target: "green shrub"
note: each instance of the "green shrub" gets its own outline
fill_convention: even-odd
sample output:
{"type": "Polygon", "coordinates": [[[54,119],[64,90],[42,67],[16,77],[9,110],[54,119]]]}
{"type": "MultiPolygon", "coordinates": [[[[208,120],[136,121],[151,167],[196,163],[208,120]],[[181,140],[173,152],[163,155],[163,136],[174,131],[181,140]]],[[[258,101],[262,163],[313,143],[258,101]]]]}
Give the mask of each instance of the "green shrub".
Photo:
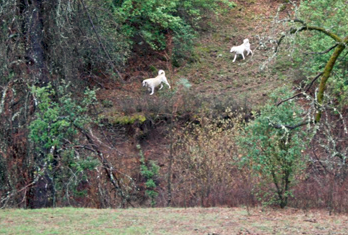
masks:
{"type": "Polygon", "coordinates": [[[122,25],[121,30],[123,34],[133,39],[133,45],[137,44],[143,47],[145,43],[153,50],[162,50],[166,48],[168,40],[167,36],[172,35],[174,47],[173,52],[173,56],[177,58],[186,54],[191,51],[193,38],[195,33],[194,29],[198,27],[198,22],[201,22],[203,16],[210,12],[212,13],[221,9],[218,3],[221,2],[230,7],[234,7],[234,4],[225,0],[221,1],[213,0],[133,0],[113,1],[109,0],[109,4],[113,10],[118,22],[122,25]]]}
{"type": "Polygon", "coordinates": [[[241,165],[252,169],[256,176],[261,178],[261,185],[263,185],[262,200],[267,203],[277,203],[282,209],[287,205],[288,199],[291,194],[291,188],[295,181],[295,176],[303,169],[305,161],[303,159],[302,152],[305,148],[304,133],[301,128],[290,129],[285,126],[293,126],[302,122],[302,109],[293,101],[289,101],[279,106],[273,105],[280,99],[291,96],[286,88],[282,88],[270,95],[270,101],[260,110],[260,114],[251,122],[245,127],[239,139],[240,152],[242,153],[241,161],[241,165]],[[268,186],[273,184],[273,188],[268,186]]]}
{"type": "Polygon", "coordinates": [[[53,183],[54,193],[53,197],[60,195],[64,195],[65,199],[71,200],[70,196],[80,196],[86,192],[76,190],[77,186],[82,182],[87,181],[87,171],[92,170],[99,164],[99,160],[92,153],[83,151],[83,148],[79,148],[75,147],[80,145],[78,134],[80,131],[85,129],[92,121],[88,113],[89,106],[95,102],[95,91],[86,90],[83,99],[79,101],[72,97],[72,93],[68,91],[69,84],[63,84],[56,89],[51,85],[44,87],[31,87],[31,91],[37,103],[37,111],[34,120],[30,123],[29,128],[30,132],[29,139],[34,145],[34,153],[36,160],[36,170],[34,174],[34,178],[44,174],[51,178],[53,183]],[[74,195],[69,195],[70,191],[74,195]]]}
{"type": "Polygon", "coordinates": [[[146,186],[146,190],[145,192],[147,196],[151,199],[151,205],[154,206],[156,205],[156,199],[158,195],[156,191],[157,184],[156,184],[154,180],[156,179],[159,173],[159,166],[153,161],[146,161],[140,145],[137,145],[137,149],[139,150],[140,160],[140,172],[142,176],[146,179],[145,186],[146,186]]]}

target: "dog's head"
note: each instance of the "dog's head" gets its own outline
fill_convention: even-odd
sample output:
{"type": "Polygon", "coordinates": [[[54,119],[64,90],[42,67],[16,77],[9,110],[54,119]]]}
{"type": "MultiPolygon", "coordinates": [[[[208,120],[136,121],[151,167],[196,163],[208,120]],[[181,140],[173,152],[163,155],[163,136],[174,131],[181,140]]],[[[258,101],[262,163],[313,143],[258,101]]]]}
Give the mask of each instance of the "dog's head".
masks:
{"type": "Polygon", "coordinates": [[[142,83],[143,88],[144,87],[147,86],[147,82],[144,80],[142,83]]]}
{"type": "Polygon", "coordinates": [[[243,42],[245,44],[249,43],[249,39],[244,39],[243,42]]]}

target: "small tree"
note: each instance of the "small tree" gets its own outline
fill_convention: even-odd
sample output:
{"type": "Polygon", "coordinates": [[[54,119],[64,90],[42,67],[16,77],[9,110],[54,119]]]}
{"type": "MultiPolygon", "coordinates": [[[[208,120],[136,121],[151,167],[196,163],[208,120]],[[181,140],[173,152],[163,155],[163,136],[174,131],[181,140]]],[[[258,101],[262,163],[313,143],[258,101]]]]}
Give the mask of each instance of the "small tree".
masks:
{"type": "Polygon", "coordinates": [[[84,192],[78,192],[77,188],[80,183],[87,181],[87,172],[94,169],[100,163],[97,157],[92,152],[83,152],[82,142],[78,137],[79,129],[83,129],[93,121],[88,115],[88,107],[95,102],[95,91],[87,90],[83,99],[79,102],[73,100],[72,93],[68,91],[69,84],[62,83],[56,90],[50,83],[45,87],[37,87],[33,86],[31,90],[37,104],[37,110],[35,119],[30,123],[29,128],[30,132],[29,139],[33,145],[33,153],[36,164],[33,171],[34,185],[31,189],[32,201],[29,206],[34,208],[54,206],[58,197],[68,202],[73,196],[86,194],[84,192]],[[44,192],[40,186],[41,184],[46,185],[44,192]]]}
{"type": "Polygon", "coordinates": [[[269,101],[261,110],[259,115],[250,123],[245,127],[239,140],[240,150],[243,154],[240,160],[243,166],[250,166],[256,175],[261,177],[261,183],[265,183],[266,185],[273,184],[270,194],[265,192],[263,195],[270,195],[269,202],[276,202],[282,209],[287,205],[292,183],[294,183],[294,178],[304,166],[304,162],[301,153],[305,146],[303,131],[299,128],[290,128],[301,121],[301,116],[302,110],[298,107],[294,101],[288,102],[278,107],[273,104],[279,99],[281,94],[286,95],[285,89],[280,89],[279,91],[272,94],[269,101]]]}
{"type": "Polygon", "coordinates": [[[156,204],[156,199],[158,195],[156,191],[156,189],[157,185],[155,181],[158,176],[159,172],[159,166],[154,162],[156,161],[146,161],[146,160],[140,145],[136,146],[139,151],[140,159],[140,172],[143,177],[145,177],[146,181],[145,183],[146,189],[145,193],[151,200],[151,206],[155,206],[156,204]]]}

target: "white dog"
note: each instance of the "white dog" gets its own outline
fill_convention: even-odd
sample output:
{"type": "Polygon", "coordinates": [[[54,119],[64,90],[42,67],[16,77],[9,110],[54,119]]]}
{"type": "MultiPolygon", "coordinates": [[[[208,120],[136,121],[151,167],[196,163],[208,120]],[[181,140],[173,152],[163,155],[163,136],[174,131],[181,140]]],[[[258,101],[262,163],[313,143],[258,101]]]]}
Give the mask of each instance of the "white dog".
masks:
{"type": "Polygon", "coordinates": [[[233,63],[236,59],[238,54],[242,55],[243,59],[244,60],[245,60],[244,53],[244,51],[247,51],[247,54],[248,56],[250,52],[253,56],[253,54],[252,50],[250,48],[250,44],[248,39],[244,39],[243,42],[243,44],[239,46],[233,46],[230,51],[231,53],[234,52],[236,53],[234,57],[233,63]]]}
{"type": "Polygon", "coordinates": [[[171,89],[171,86],[169,84],[165,75],[165,71],[164,70],[160,70],[158,71],[158,75],[157,77],[143,80],[142,84],[143,86],[148,88],[149,92],[151,89],[151,94],[149,95],[153,95],[154,93],[155,88],[160,85],[162,86],[158,89],[162,89],[163,87],[163,83],[167,84],[170,89],[171,89]]]}

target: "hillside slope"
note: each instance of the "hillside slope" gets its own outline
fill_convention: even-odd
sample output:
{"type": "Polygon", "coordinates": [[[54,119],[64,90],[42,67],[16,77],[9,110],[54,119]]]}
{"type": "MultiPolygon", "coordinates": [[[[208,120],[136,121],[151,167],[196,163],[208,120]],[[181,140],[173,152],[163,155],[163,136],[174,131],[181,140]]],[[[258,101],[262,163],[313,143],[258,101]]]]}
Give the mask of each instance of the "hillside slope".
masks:
{"type": "MultiPolygon", "coordinates": [[[[275,43],[279,36],[273,23],[274,18],[277,13],[277,9],[281,6],[286,6],[280,1],[236,1],[238,5],[234,9],[230,10],[226,13],[212,17],[206,29],[196,40],[192,61],[178,68],[171,65],[169,61],[160,60],[154,54],[154,58],[144,58],[148,67],[145,71],[143,66],[144,62],[140,60],[137,64],[132,64],[126,76],[127,78],[126,82],[114,88],[99,91],[99,98],[103,100],[108,99],[112,101],[117,107],[117,99],[121,99],[125,97],[133,97],[137,99],[147,99],[148,93],[141,85],[141,80],[151,77],[156,76],[156,70],[152,72],[150,68],[165,70],[168,78],[174,89],[180,88],[180,78],[186,78],[192,85],[191,89],[195,94],[212,95],[220,95],[237,97],[242,98],[246,97],[251,103],[259,104],[263,99],[261,98],[280,84],[274,73],[261,69],[265,64],[271,55],[274,49],[275,43]],[[244,61],[240,55],[234,64],[232,61],[235,54],[229,52],[231,47],[242,43],[245,38],[249,38],[254,55],[249,57],[248,55],[244,61]]],[[[284,15],[286,10],[279,13],[284,15]]]]}
{"type": "MultiPolygon", "coordinates": [[[[127,80],[122,84],[111,83],[98,91],[98,98],[104,106],[99,107],[100,117],[104,125],[99,131],[98,137],[108,142],[111,148],[101,144],[100,148],[105,152],[112,164],[124,174],[129,175],[137,184],[140,194],[144,196],[144,180],[139,172],[139,152],[137,145],[141,146],[146,159],[156,160],[161,169],[161,176],[158,180],[160,184],[160,192],[165,193],[165,177],[168,165],[168,158],[170,151],[170,139],[168,121],[174,118],[179,119],[178,124],[184,125],[186,121],[190,120],[192,113],[202,107],[212,110],[217,114],[224,112],[226,107],[244,107],[256,109],[266,101],[268,94],[283,83],[276,71],[270,68],[262,69],[260,68],[270,66],[275,62],[266,63],[273,53],[277,32],[272,22],[279,6],[283,6],[282,1],[249,1],[236,1],[238,6],[225,14],[217,15],[211,21],[207,31],[201,33],[195,44],[194,53],[191,61],[178,68],[172,66],[169,61],[147,58],[132,67],[127,75],[127,80]],[[148,68],[164,69],[172,90],[165,86],[161,91],[156,91],[154,95],[150,96],[148,91],[140,85],[142,80],[156,75],[156,70],[143,70],[144,61],[148,61],[148,68]],[[248,55],[244,61],[239,55],[236,61],[232,62],[234,55],[229,52],[232,46],[241,44],[245,38],[249,38],[254,55],[248,55]]],[[[158,205],[165,205],[166,202],[162,198],[158,205]]],[[[139,192],[134,196],[139,198],[139,192]]]]}

